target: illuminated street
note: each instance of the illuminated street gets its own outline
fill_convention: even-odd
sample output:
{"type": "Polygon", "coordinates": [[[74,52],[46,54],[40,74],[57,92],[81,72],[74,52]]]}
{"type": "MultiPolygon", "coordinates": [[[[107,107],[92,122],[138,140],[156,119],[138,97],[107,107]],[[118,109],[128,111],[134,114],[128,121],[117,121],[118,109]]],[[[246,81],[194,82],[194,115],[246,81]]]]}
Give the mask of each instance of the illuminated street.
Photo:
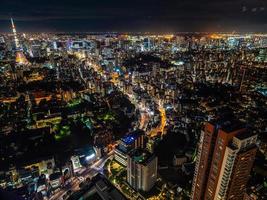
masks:
{"type": "MultiPolygon", "coordinates": [[[[112,150],[108,155],[102,158],[91,165],[87,168],[85,169],[81,169],[82,173],[77,172],[79,175],[79,177],[83,177],[83,180],[86,180],[87,178],[91,178],[98,173],[102,173],[102,169],[106,161],[112,159],[114,151],[112,150]]],[[[77,191],[80,189],[79,186],[82,181],[78,178],[76,177],[75,176],[71,182],[70,181],[70,186],[69,186],[65,189],[61,189],[59,190],[48,199],[55,200],[59,200],[63,199],[63,197],[67,192],[67,191],[71,190],[72,192],[77,191]]]]}

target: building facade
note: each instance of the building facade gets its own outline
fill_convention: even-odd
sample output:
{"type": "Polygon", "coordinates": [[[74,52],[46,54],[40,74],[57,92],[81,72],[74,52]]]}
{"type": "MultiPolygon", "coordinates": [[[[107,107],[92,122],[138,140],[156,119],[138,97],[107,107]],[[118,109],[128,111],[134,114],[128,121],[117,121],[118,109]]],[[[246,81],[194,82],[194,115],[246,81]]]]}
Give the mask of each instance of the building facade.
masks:
{"type": "Polygon", "coordinates": [[[115,152],[115,160],[119,163],[124,166],[127,166],[127,155],[131,150],[140,148],[144,148],[145,144],[144,137],[144,132],[140,130],[136,130],[128,134],[121,139],[119,145],[116,147],[115,152]]]}
{"type": "Polygon", "coordinates": [[[128,154],[127,159],[127,180],[130,185],[136,190],[149,191],[155,184],[157,180],[157,164],[158,160],[157,157],[144,150],[136,149],[138,150],[134,150],[128,154]]]}
{"type": "Polygon", "coordinates": [[[256,144],[257,136],[246,129],[244,125],[237,120],[221,120],[206,123],[205,127],[201,134],[196,162],[195,172],[193,182],[192,193],[191,200],[212,200],[214,199],[219,200],[224,200],[229,199],[234,200],[243,199],[247,183],[257,150],[256,144]]]}

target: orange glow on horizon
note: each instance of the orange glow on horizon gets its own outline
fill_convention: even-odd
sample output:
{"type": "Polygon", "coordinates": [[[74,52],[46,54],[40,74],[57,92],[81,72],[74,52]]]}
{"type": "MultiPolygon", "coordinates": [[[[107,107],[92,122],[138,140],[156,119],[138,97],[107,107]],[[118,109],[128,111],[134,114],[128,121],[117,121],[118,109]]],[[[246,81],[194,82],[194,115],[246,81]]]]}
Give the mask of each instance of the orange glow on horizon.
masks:
{"type": "Polygon", "coordinates": [[[212,39],[222,39],[224,37],[222,35],[213,33],[213,35],[212,33],[209,37],[212,39]]]}

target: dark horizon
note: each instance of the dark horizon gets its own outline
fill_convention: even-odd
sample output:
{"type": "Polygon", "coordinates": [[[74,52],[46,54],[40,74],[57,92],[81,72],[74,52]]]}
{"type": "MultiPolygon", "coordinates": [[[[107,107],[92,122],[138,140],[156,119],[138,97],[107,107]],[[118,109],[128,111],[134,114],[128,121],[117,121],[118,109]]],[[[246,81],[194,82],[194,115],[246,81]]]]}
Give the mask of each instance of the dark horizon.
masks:
{"type": "Polygon", "coordinates": [[[18,0],[9,1],[3,0],[0,10],[0,32],[10,32],[10,24],[9,17],[13,17],[17,26],[18,32],[95,32],[111,32],[109,31],[121,32],[198,32],[267,32],[267,2],[260,0],[225,0],[221,1],[217,0],[189,0],[185,1],[183,0],[178,2],[174,0],[136,0],[133,2],[128,2],[120,0],[102,0],[94,1],[77,0],[74,2],[69,0],[47,1],[40,1],[26,0],[22,2],[18,0]]]}

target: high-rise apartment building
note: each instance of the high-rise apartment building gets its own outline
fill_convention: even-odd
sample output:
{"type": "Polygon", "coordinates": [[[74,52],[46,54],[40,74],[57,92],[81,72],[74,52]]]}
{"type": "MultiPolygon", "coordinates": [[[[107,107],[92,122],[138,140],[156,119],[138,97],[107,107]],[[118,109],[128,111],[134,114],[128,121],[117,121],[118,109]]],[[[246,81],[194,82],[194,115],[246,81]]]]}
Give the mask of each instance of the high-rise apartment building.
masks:
{"type": "Polygon", "coordinates": [[[157,180],[157,157],[154,155],[145,150],[138,149],[131,151],[127,156],[127,180],[130,185],[135,189],[137,190],[148,191],[154,186],[157,180]]]}
{"type": "Polygon", "coordinates": [[[257,148],[256,145],[257,136],[248,130],[241,121],[230,119],[221,119],[206,123],[204,130],[202,131],[200,140],[196,163],[195,173],[193,181],[192,195],[191,200],[242,200],[244,195],[246,186],[256,153],[257,148]]]}

